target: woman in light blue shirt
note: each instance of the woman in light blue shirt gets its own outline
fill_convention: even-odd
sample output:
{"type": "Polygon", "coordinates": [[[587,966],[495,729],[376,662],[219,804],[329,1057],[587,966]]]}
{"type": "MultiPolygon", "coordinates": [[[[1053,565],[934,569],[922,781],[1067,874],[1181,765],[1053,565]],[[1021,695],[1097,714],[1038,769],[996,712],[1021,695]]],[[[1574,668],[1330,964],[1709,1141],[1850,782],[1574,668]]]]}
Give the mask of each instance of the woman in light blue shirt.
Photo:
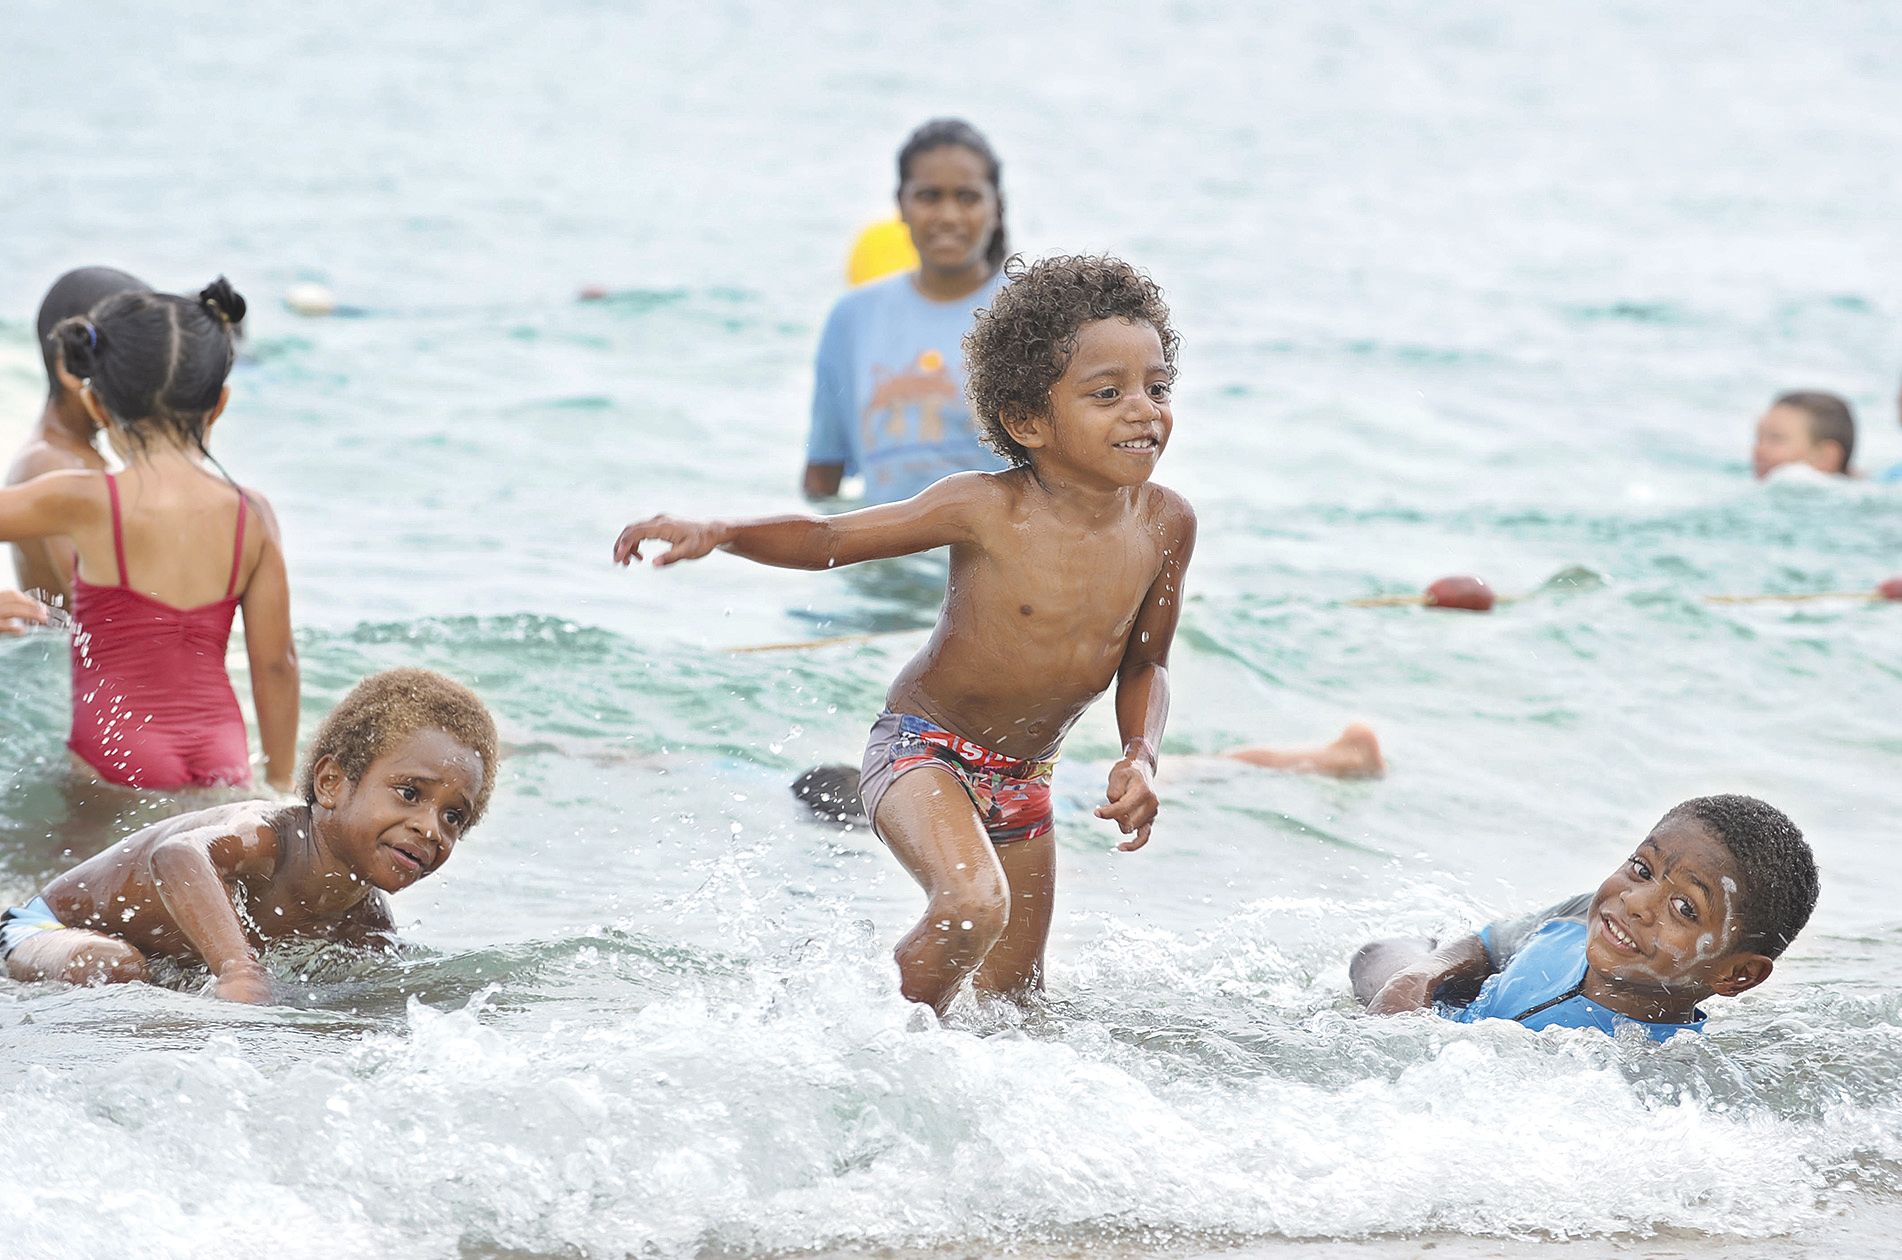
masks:
{"type": "Polygon", "coordinates": [[[935,119],[914,130],[898,154],[897,207],[921,259],[917,270],[855,289],[840,300],[828,318],[819,348],[803,485],[809,498],[833,497],[847,474],[863,477],[866,505],[907,499],[946,475],[967,470],[1001,471],[1005,461],[980,443],[965,398],[961,343],[976,311],[987,305],[1002,283],[1001,267],[1007,253],[1000,162],[981,133],[960,119],[935,119]]]}

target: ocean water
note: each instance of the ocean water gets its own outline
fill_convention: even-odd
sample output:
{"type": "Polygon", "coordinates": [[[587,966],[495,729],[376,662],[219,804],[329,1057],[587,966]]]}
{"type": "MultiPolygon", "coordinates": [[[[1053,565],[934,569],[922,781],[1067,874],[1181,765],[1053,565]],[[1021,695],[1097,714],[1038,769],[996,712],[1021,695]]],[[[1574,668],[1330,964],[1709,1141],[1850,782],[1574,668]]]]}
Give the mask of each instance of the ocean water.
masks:
{"type": "MultiPolygon", "coordinates": [[[[1902,940],[1893,864],[1902,610],[1866,602],[1711,605],[1706,593],[1863,590],[1902,568],[1902,494],[1865,483],[1748,475],[1749,428],[1773,393],[1802,385],[1842,391],[1863,419],[1862,466],[1902,462],[1894,163],[1902,148],[1901,14],[1881,5],[1366,6],[1255,11],[1215,5],[705,6],[538,5],[66,7],[26,0],[0,45],[0,437],[17,438],[38,404],[31,312],[61,269],[103,261],[182,290],[225,272],[254,302],[250,347],[215,449],[275,504],[287,534],[310,727],[366,671],[422,663],[476,684],[511,743],[492,813],[441,876],[395,900],[409,951],[392,963],[325,949],[273,953],[284,1006],[239,1010],[198,997],[196,976],[108,992],[0,984],[0,1255],[27,1257],[387,1256],[477,1260],[787,1255],[1512,1256],[1562,1240],[1571,1255],[1875,1255],[1902,1221],[1902,940]],[[1201,513],[1155,839],[1133,856],[1091,815],[1116,744],[1107,704],[1080,725],[1058,774],[1061,891],[1046,999],[1026,1009],[966,1004],[943,1027],[899,999],[888,949],[917,911],[917,891],[871,837],[805,815],[785,786],[807,764],[849,759],[935,605],[929,564],[822,575],[775,573],[723,557],[660,573],[609,566],[619,525],[652,511],[726,513],[793,506],[812,350],[854,232],[888,208],[891,152],[912,124],[945,111],[971,116],[1002,153],[1012,239],[1027,252],[1115,250],[1165,285],[1185,340],[1175,440],[1158,473],[1201,513]],[[1344,961],[1369,935],[1459,930],[1596,885],[1670,804],[1718,790],[1761,794],[1807,829],[1824,876],[1817,916],[1763,989],[1715,1008],[1708,1036],[1664,1046],[1353,1013],[1344,961]],[[1359,784],[1260,772],[1209,755],[1241,742],[1313,743],[1354,718],[1380,732],[1391,773],[1359,784]],[[1518,599],[1486,617],[1345,604],[1475,572],[1518,599]],[[277,298],[309,280],[331,286],[347,313],[301,320],[277,298]],[[883,637],[815,650],[735,655],[734,647],[878,631],[883,637]]],[[[65,642],[0,641],[0,896],[12,901],[127,828],[180,806],[88,796],[67,780],[65,642]]]]}

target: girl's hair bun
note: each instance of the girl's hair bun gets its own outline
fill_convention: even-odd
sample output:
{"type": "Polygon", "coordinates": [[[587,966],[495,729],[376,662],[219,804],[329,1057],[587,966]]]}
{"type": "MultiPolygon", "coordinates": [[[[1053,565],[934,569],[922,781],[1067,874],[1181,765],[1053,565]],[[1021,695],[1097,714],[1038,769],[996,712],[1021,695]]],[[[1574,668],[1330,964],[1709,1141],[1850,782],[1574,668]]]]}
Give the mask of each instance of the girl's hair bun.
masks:
{"type": "Polygon", "coordinates": [[[234,328],[241,323],[246,313],[247,305],[243,297],[235,290],[224,276],[220,276],[199,292],[199,302],[224,326],[234,328]]]}
{"type": "Polygon", "coordinates": [[[53,343],[59,359],[69,373],[85,380],[95,375],[101,339],[98,328],[86,316],[71,316],[60,321],[48,334],[48,340],[53,343]]]}

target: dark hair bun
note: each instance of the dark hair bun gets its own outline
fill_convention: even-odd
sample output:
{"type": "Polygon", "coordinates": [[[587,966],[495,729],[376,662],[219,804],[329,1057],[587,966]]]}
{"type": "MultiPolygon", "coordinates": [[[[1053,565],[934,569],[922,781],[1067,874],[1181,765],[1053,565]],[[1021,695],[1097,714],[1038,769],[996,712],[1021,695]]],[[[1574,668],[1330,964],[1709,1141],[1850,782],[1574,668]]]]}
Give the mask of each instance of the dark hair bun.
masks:
{"type": "Polygon", "coordinates": [[[220,276],[199,292],[199,301],[221,324],[234,328],[241,323],[246,313],[247,305],[243,297],[235,290],[224,276],[220,276]]]}
{"type": "Polygon", "coordinates": [[[67,372],[86,380],[95,374],[100,336],[96,327],[87,317],[72,316],[62,320],[51,329],[47,337],[67,372]]]}

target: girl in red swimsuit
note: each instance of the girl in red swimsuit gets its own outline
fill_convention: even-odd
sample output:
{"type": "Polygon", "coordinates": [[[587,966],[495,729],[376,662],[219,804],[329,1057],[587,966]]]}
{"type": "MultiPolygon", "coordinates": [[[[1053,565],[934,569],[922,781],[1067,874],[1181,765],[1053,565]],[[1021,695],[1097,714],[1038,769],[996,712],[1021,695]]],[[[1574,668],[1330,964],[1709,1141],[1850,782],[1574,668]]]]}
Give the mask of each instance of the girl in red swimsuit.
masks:
{"type": "Polygon", "coordinates": [[[222,277],[194,298],[133,292],[106,299],[86,317],[63,320],[50,334],[60,369],[126,465],[119,474],[60,470],[0,491],[0,540],[64,535],[75,549],[72,751],[96,776],[111,783],[152,790],[251,783],[251,766],[244,721],[223,664],[234,614],[242,609],[267,784],[287,791],[292,776],[299,701],[299,677],[290,623],[288,583],[275,518],[264,498],[211,471],[205,437],[228,401],[227,377],[234,359],[232,327],[244,314],[245,302],[222,277]]]}

